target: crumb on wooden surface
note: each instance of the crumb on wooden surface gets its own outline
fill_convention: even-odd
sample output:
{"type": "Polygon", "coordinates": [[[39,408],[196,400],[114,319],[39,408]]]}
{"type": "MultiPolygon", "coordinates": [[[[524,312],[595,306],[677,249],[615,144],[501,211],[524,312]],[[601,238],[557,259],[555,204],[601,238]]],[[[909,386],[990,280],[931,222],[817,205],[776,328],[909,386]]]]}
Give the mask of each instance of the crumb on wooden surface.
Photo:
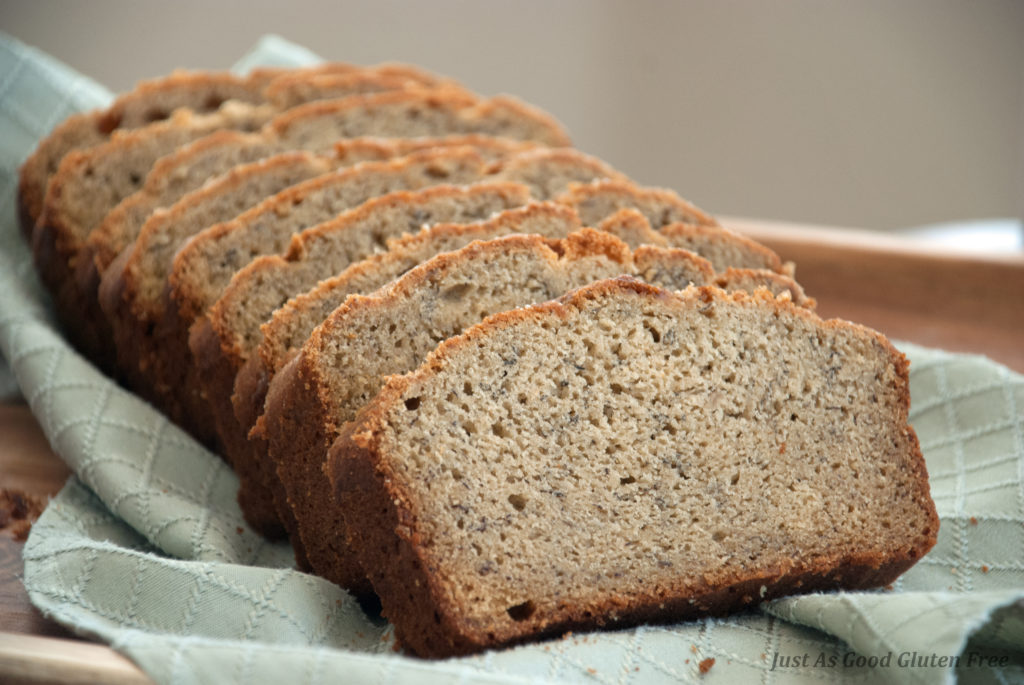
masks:
{"type": "Polygon", "coordinates": [[[0,488],[0,531],[9,531],[16,541],[22,542],[26,540],[32,524],[42,512],[46,504],[46,499],[17,490],[0,488]]]}

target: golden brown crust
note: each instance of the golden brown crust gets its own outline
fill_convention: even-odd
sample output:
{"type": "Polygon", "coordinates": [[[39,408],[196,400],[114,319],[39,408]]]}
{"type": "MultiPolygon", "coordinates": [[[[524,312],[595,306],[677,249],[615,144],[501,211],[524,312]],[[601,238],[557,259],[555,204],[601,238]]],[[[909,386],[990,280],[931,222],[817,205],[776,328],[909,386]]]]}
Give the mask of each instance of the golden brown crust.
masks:
{"type": "Polygon", "coordinates": [[[258,355],[253,355],[241,367],[235,377],[230,402],[241,438],[228,448],[236,450],[235,471],[239,478],[238,500],[244,516],[253,528],[268,536],[279,530],[298,530],[279,486],[277,497],[272,486],[279,483],[274,474],[264,470],[269,468],[266,441],[253,430],[262,414],[270,379],[258,355]],[[282,523],[289,518],[293,519],[290,525],[282,523]]]}
{"type": "Polygon", "coordinates": [[[814,309],[817,303],[815,299],[807,296],[802,286],[789,276],[766,269],[755,269],[730,267],[707,282],[727,291],[744,290],[751,292],[757,287],[766,287],[775,297],[787,292],[794,304],[810,309],[814,309]]]}
{"type": "MultiPolygon", "coordinates": [[[[323,427],[329,425],[329,418],[323,414],[324,403],[319,400],[314,389],[304,377],[300,359],[296,358],[275,376],[275,381],[268,390],[264,415],[265,437],[281,483],[289,482],[292,470],[319,463],[332,436],[325,433],[323,427]]],[[[313,568],[322,576],[357,594],[369,593],[371,589],[365,573],[343,535],[336,535],[327,540],[306,540],[300,527],[297,537],[292,537],[293,545],[299,541],[313,568]]],[[[290,510],[294,511],[301,488],[297,488],[286,495],[290,510]]],[[[343,523],[339,513],[329,511],[324,513],[327,519],[340,527],[343,523]]]]}
{"type": "Polygon", "coordinates": [[[263,92],[267,100],[284,110],[313,101],[333,99],[359,93],[366,93],[420,87],[431,87],[440,84],[439,78],[412,67],[383,70],[370,67],[341,72],[310,74],[286,74],[273,80],[263,92]]]}
{"type": "Polygon", "coordinates": [[[333,146],[335,156],[341,165],[349,165],[364,161],[379,161],[404,156],[430,148],[469,146],[475,148],[484,157],[490,159],[521,153],[541,147],[537,142],[511,139],[481,134],[457,134],[439,137],[399,138],[386,138],[367,136],[336,141],[333,146]]]}
{"type": "MultiPolygon", "coordinates": [[[[768,269],[777,273],[784,274],[784,266],[779,256],[769,248],[751,239],[724,228],[687,223],[674,222],[661,228],[660,232],[670,245],[688,248],[700,252],[695,246],[704,246],[726,248],[731,258],[729,264],[736,267],[768,269]]],[[[716,269],[724,270],[726,264],[716,264],[716,269]]]]}
{"type": "Polygon", "coordinates": [[[676,295],[630,279],[605,280],[580,289],[554,302],[495,315],[462,334],[446,341],[414,373],[390,378],[383,390],[348,424],[332,447],[326,471],[333,484],[351,534],[351,542],[382,600],[384,611],[396,625],[396,636],[412,653],[428,657],[452,656],[577,629],[625,626],[639,622],[676,620],[701,615],[724,613],[754,602],[792,593],[839,588],[858,589],[887,584],[921,558],[935,543],[939,521],[927,492],[927,471],[912,429],[906,424],[909,396],[906,360],[879,333],[837,320],[823,321],[807,310],[765,292],[727,294],[715,288],[693,287],[676,295]],[[571,316],[571,312],[605,296],[631,294],[677,307],[707,308],[723,302],[746,302],[788,312],[828,328],[844,327],[872,339],[887,354],[897,373],[900,410],[894,418],[910,448],[909,467],[919,487],[918,500],[926,510],[924,528],[911,547],[897,549],[886,555],[865,552],[794,560],[791,565],[713,585],[695,578],[659,595],[609,596],[604,602],[582,608],[570,606],[524,622],[512,630],[489,629],[460,620],[461,609],[453,604],[437,562],[420,537],[415,496],[405,489],[402,477],[395,472],[381,441],[389,407],[442,370],[454,354],[503,328],[571,316]]]}
{"type": "Polygon", "coordinates": [[[640,211],[654,229],[659,229],[674,222],[682,221],[696,225],[717,226],[718,222],[713,217],[668,189],[639,186],[629,181],[612,179],[570,185],[572,186],[556,200],[574,207],[579,213],[584,222],[595,225],[625,208],[632,208],[640,211]]]}

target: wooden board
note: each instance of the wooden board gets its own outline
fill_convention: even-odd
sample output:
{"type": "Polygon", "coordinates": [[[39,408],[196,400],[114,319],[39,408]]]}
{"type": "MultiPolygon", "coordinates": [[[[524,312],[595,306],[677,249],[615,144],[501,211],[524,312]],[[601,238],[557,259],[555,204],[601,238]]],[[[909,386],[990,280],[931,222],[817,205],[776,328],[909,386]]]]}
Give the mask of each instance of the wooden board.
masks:
{"type": "MultiPolygon", "coordinates": [[[[797,279],[818,302],[818,312],[825,317],[840,317],[866,324],[894,338],[954,351],[984,354],[1020,372],[1024,370],[1024,256],[996,257],[970,257],[924,247],[912,242],[870,233],[726,218],[724,224],[759,240],[776,250],[783,258],[797,263],[797,279]]],[[[21,583],[21,544],[0,534],[0,648],[0,682],[111,683],[149,682],[134,666],[108,648],[76,640],[69,631],[42,617],[30,604],[21,583]],[[44,639],[38,636],[60,636],[62,640],[44,639]]],[[[69,471],[52,452],[33,417],[24,405],[0,405],[0,486],[46,496],[55,494],[65,481],[69,471]]]]}
{"type": "MultiPolygon", "coordinates": [[[[21,554],[23,544],[7,533],[0,533],[0,683],[7,685],[58,683],[62,685],[140,685],[152,682],[133,664],[107,647],[79,640],[67,629],[44,617],[31,604],[21,580],[23,566],[21,554]]],[[[37,422],[25,405],[0,403],[0,487],[42,497],[54,496],[63,486],[71,472],[50,448],[37,422]]]]}

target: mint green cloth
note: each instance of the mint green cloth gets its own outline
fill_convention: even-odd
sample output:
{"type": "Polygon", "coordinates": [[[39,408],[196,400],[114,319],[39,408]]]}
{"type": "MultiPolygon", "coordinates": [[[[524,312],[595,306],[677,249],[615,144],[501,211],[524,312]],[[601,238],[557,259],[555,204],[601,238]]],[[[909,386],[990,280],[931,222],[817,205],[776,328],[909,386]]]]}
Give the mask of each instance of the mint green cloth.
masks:
{"type": "MultiPolygon", "coordinates": [[[[805,595],[762,604],[759,610],[737,616],[582,635],[465,658],[428,662],[395,653],[390,626],[363,611],[344,591],[320,579],[294,571],[289,547],[267,542],[246,528],[235,501],[237,479],[225,465],[143,402],[110,382],[66,345],[57,331],[45,296],[31,268],[31,256],[15,226],[16,167],[43,134],[71,112],[101,104],[110,97],[104,88],[0,33],[0,291],[0,349],[54,448],[77,473],[38,520],[24,549],[26,586],[34,603],[49,616],[79,632],[108,642],[160,683],[497,682],[589,682],[612,683],[703,682],[818,683],[822,681],[920,683],[953,681],[1022,682],[1024,669],[1024,378],[988,360],[900,345],[912,360],[913,423],[920,434],[942,523],[937,547],[888,591],[805,595]],[[983,657],[1007,662],[994,668],[975,665],[983,657]],[[716,659],[709,673],[699,674],[698,662],[716,659]],[[959,669],[948,665],[958,655],[959,669]]],[[[306,50],[270,36],[243,59],[241,66],[308,63],[316,58],[306,50]]]]}

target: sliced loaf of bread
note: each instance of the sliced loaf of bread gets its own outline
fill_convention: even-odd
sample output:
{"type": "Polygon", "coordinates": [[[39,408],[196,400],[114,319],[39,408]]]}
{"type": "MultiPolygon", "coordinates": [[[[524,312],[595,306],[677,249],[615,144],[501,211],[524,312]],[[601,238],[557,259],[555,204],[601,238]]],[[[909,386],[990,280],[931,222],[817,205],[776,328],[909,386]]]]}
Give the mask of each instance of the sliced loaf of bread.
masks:
{"type": "Polygon", "coordinates": [[[499,314],[440,346],[414,373],[392,378],[332,447],[327,470],[349,531],[351,547],[368,573],[401,644],[420,657],[444,657],[579,630],[718,614],[786,594],[838,588],[861,589],[886,585],[921,558],[935,543],[939,524],[917,438],[907,422],[909,400],[907,360],[879,334],[846,322],[827,321],[765,293],[728,295],[715,288],[692,288],[676,295],[633,281],[615,280],[593,284],[555,302],[499,314]]]}
{"type": "Polygon", "coordinates": [[[678,279],[663,285],[678,288],[706,279],[711,270],[706,261],[687,251],[643,246],[634,253],[619,239],[592,229],[583,229],[563,241],[547,241],[539,236],[512,236],[474,243],[455,252],[438,255],[371,296],[352,295],[317,328],[295,358],[275,375],[268,388],[263,427],[269,451],[299,526],[301,541],[314,571],[345,586],[357,573],[343,552],[345,529],[321,473],[326,454],[340,427],[382,386],[385,375],[413,370],[438,343],[495,312],[549,299],[585,283],[621,273],[678,279]]]}

